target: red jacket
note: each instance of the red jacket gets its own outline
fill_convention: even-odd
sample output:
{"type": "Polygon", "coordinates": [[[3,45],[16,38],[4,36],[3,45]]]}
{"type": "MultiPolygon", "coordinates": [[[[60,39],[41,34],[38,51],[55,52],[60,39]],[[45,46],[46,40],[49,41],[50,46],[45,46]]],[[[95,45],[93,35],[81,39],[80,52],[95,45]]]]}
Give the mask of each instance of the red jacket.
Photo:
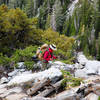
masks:
{"type": "Polygon", "coordinates": [[[51,57],[52,59],[56,59],[56,58],[53,54],[52,56],[53,51],[50,47],[48,51],[45,51],[43,58],[46,62],[50,61],[51,57]]]}

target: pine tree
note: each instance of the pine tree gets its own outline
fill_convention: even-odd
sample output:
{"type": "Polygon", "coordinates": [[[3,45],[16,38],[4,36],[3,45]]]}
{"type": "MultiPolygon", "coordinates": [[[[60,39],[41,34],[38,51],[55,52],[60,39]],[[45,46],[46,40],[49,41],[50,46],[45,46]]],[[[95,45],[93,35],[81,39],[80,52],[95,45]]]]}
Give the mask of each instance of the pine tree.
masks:
{"type": "Polygon", "coordinates": [[[7,4],[9,4],[9,0],[0,0],[0,5],[3,4],[9,5],[7,4]]]}
{"type": "Polygon", "coordinates": [[[100,0],[98,0],[97,5],[98,5],[97,8],[97,12],[95,16],[96,16],[95,22],[95,26],[96,32],[95,31],[96,35],[95,33],[96,38],[98,38],[100,30],[100,0]]]}
{"type": "Polygon", "coordinates": [[[97,60],[99,60],[100,62],[100,31],[99,33],[99,37],[97,41],[98,41],[97,50],[97,58],[96,56],[97,60]]]}
{"type": "Polygon", "coordinates": [[[30,16],[32,18],[34,15],[35,17],[34,6],[34,1],[33,0],[29,0],[29,1],[26,7],[26,12],[29,18],[30,16]]]}
{"type": "Polygon", "coordinates": [[[56,24],[56,28],[58,32],[62,33],[63,25],[65,17],[63,13],[62,12],[63,8],[62,10],[61,2],[58,0],[56,0],[55,5],[55,16],[56,24]]]}
{"type": "Polygon", "coordinates": [[[50,24],[51,15],[50,17],[49,13],[47,19],[45,26],[45,29],[47,29],[51,27],[50,24]]]}

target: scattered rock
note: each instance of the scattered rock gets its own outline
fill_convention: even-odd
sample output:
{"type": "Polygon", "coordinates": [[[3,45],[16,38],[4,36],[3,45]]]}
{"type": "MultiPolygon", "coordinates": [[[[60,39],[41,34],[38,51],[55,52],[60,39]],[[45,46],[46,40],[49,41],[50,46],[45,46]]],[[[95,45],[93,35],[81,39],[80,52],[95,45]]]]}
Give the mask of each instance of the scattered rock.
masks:
{"type": "Polygon", "coordinates": [[[20,72],[25,72],[25,69],[20,69],[20,72]]]}
{"type": "Polygon", "coordinates": [[[8,84],[0,84],[0,89],[5,88],[7,85],[8,84]]]}
{"type": "Polygon", "coordinates": [[[2,77],[0,81],[1,84],[9,82],[9,81],[6,77],[2,77]]]}
{"type": "Polygon", "coordinates": [[[84,66],[79,63],[75,63],[74,66],[75,69],[82,69],[86,67],[84,66]]]}
{"type": "Polygon", "coordinates": [[[41,97],[36,97],[32,98],[32,100],[54,100],[54,99],[41,97]]]}
{"type": "Polygon", "coordinates": [[[75,77],[87,78],[88,76],[86,72],[88,70],[85,68],[83,69],[77,69],[75,72],[75,77]]]}
{"type": "Polygon", "coordinates": [[[20,87],[15,87],[10,89],[4,88],[0,89],[0,97],[4,98],[5,97],[10,96],[8,95],[20,93],[22,92],[22,88],[20,87]]]}
{"type": "Polygon", "coordinates": [[[77,57],[78,63],[82,64],[80,65],[85,65],[88,60],[83,54],[82,52],[79,52],[77,57]]]}
{"type": "MultiPolygon", "coordinates": [[[[32,71],[26,71],[24,64],[24,62],[22,62],[18,63],[18,68],[13,71],[9,73],[8,74],[7,79],[6,77],[2,77],[0,81],[0,99],[3,100],[2,98],[4,98],[8,100],[75,100],[98,100],[98,98],[100,95],[100,76],[97,75],[100,75],[100,62],[95,60],[89,60],[81,53],[79,53],[77,59],[78,62],[72,65],[63,63],[59,61],[58,61],[51,63],[51,68],[46,69],[46,70],[35,73],[32,73],[32,71]],[[64,70],[69,71],[74,73],[75,77],[81,77],[84,79],[85,79],[82,84],[78,87],[72,88],[61,93],[60,93],[54,97],[48,98],[46,98],[37,96],[33,97],[35,98],[27,96],[26,91],[29,89],[28,84],[29,83],[31,84],[30,87],[34,85],[34,83],[39,82],[42,80],[49,78],[51,81],[50,86],[48,85],[44,87],[39,90],[35,91],[37,92],[37,94],[44,92],[47,94],[47,90],[49,91],[54,90],[52,89],[56,87],[51,84],[56,84],[57,80],[58,82],[61,80],[62,76],[62,74],[60,70],[64,70]],[[26,90],[22,87],[25,86],[28,88],[26,90]],[[7,88],[7,86],[12,86],[9,88],[7,88]],[[12,87],[13,84],[16,87],[12,87]],[[90,87],[87,85],[91,85],[90,87]],[[51,90],[50,88],[51,85],[51,90]],[[82,91],[77,91],[80,90],[82,91]]],[[[35,67],[41,68],[41,64],[42,63],[38,62],[35,67]]],[[[7,74],[6,71],[5,74],[7,74]]]]}
{"type": "Polygon", "coordinates": [[[13,76],[17,75],[17,74],[19,71],[19,69],[15,69],[15,70],[9,73],[8,72],[8,76],[12,77],[13,76]]]}
{"type": "Polygon", "coordinates": [[[78,58],[77,56],[78,64],[77,62],[74,66],[76,70],[75,71],[75,75],[78,77],[86,77],[92,75],[99,75],[100,73],[100,61],[93,60],[89,60],[82,54],[84,53],[78,53],[78,58]],[[80,76],[79,74],[80,72],[80,76]]]}
{"type": "Polygon", "coordinates": [[[99,96],[93,93],[91,93],[84,98],[87,100],[98,100],[99,96]]]}
{"type": "Polygon", "coordinates": [[[33,99],[28,97],[24,97],[20,100],[31,100],[33,99]]]}
{"type": "Polygon", "coordinates": [[[54,64],[53,62],[51,68],[56,68],[60,70],[64,70],[68,71],[72,72],[70,71],[74,70],[74,66],[72,65],[63,63],[59,61],[55,61],[54,64]]]}
{"type": "Polygon", "coordinates": [[[18,64],[18,67],[16,68],[24,69],[25,67],[24,62],[20,62],[16,64],[18,64]]]}
{"type": "Polygon", "coordinates": [[[24,93],[15,93],[17,94],[12,94],[7,96],[5,99],[8,100],[21,100],[23,97],[28,96],[24,93]]]}

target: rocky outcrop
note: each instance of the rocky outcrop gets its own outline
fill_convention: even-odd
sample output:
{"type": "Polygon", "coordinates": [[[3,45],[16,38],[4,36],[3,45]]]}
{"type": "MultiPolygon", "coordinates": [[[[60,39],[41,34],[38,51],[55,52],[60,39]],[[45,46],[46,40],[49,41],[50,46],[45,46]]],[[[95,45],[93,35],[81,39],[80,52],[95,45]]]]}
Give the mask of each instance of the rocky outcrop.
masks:
{"type": "Polygon", "coordinates": [[[77,63],[73,66],[76,68],[75,72],[75,76],[78,77],[88,77],[92,75],[100,75],[100,62],[95,60],[89,60],[82,54],[84,53],[79,53],[77,57],[78,63],[77,63]]]}
{"type": "MultiPolygon", "coordinates": [[[[14,69],[14,71],[10,72],[7,77],[2,77],[0,80],[0,99],[7,100],[14,100],[13,98],[15,98],[15,100],[74,100],[98,100],[98,99],[100,95],[100,79],[99,74],[100,66],[100,62],[95,60],[89,60],[81,53],[79,53],[77,57],[77,61],[76,63],[71,65],[63,63],[59,61],[56,61],[52,63],[49,64],[51,64],[50,68],[47,69],[43,71],[40,70],[40,71],[32,73],[32,71],[27,71],[23,63],[19,63],[19,64],[18,68],[14,69]],[[75,77],[79,77],[83,78],[83,81],[80,86],[73,88],[72,87],[69,89],[65,91],[59,93],[58,90],[59,89],[61,88],[62,76],[61,70],[63,70],[70,71],[75,77]],[[52,92],[56,93],[50,97],[49,95],[53,93],[52,92]]],[[[40,65],[41,67],[41,63],[39,61],[38,66],[40,65]]],[[[40,67],[39,67],[37,68],[42,68],[40,67]]]]}
{"type": "Polygon", "coordinates": [[[18,75],[13,78],[9,81],[7,85],[10,86],[14,84],[19,84],[24,83],[30,81],[36,82],[40,80],[42,80],[46,78],[52,79],[57,77],[61,77],[62,75],[62,74],[59,69],[54,68],[51,68],[47,69],[47,70],[36,73],[25,73],[25,72],[18,75]]]}

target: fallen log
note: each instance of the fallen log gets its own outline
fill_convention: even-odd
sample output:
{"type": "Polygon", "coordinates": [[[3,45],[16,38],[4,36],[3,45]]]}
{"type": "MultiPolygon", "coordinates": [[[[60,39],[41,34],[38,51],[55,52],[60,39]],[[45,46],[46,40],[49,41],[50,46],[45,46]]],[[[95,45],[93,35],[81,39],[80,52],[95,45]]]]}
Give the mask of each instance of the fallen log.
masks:
{"type": "Polygon", "coordinates": [[[90,88],[92,87],[91,86],[94,84],[90,83],[92,84],[88,84],[85,86],[81,86],[75,87],[69,90],[64,91],[60,93],[53,98],[51,99],[56,100],[80,100],[85,96],[87,95],[85,94],[88,94],[92,92],[94,90],[90,88]]]}
{"type": "Polygon", "coordinates": [[[99,100],[99,96],[94,93],[91,93],[84,98],[86,100],[99,100]]]}
{"type": "Polygon", "coordinates": [[[100,96],[100,84],[96,84],[92,86],[92,90],[96,95],[100,96]]]}
{"type": "Polygon", "coordinates": [[[100,96],[100,84],[96,84],[92,83],[93,84],[89,84],[85,87],[83,87],[79,88],[77,92],[75,93],[79,94],[80,93],[84,95],[85,96],[91,93],[95,93],[95,94],[100,96]]]}
{"type": "MultiPolygon", "coordinates": [[[[95,79],[92,78],[92,79],[93,80],[88,82],[87,80],[88,83],[83,84],[79,86],[72,88],[69,90],[64,91],[56,95],[55,97],[49,99],[52,100],[80,100],[84,98],[86,96],[92,93],[93,93],[100,96],[100,83],[99,81],[97,85],[95,81],[96,80],[99,78],[100,78],[100,77],[98,77],[95,79]]],[[[44,95],[44,97],[49,94],[54,90],[56,89],[52,87],[51,89],[47,89],[42,92],[38,95],[37,96],[43,97],[44,95]]],[[[59,82],[55,83],[56,84],[59,82]]]]}
{"type": "Polygon", "coordinates": [[[45,79],[41,81],[36,83],[36,84],[33,85],[33,87],[27,90],[27,94],[29,95],[33,95],[34,94],[40,89],[46,85],[48,85],[50,83],[50,79],[45,79]]]}
{"type": "Polygon", "coordinates": [[[36,96],[38,96],[45,97],[55,90],[55,91],[59,89],[61,86],[61,84],[63,80],[58,81],[60,82],[55,83],[55,84],[50,86],[50,88],[48,88],[36,96]]]}
{"type": "Polygon", "coordinates": [[[75,93],[71,91],[65,91],[61,93],[57,96],[51,99],[54,100],[79,100],[75,98],[77,98],[77,97],[76,93],[75,93]]]}

